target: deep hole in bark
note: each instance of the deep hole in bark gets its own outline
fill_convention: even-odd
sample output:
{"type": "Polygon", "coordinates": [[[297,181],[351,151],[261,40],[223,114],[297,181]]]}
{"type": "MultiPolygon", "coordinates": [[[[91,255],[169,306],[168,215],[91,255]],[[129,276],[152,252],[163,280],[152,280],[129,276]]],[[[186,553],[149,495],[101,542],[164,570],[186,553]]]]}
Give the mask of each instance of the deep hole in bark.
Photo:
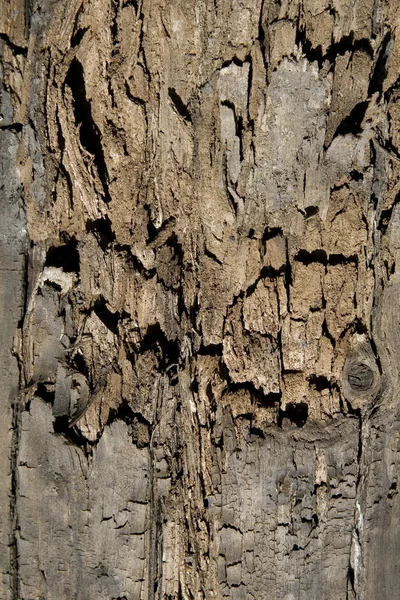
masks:
{"type": "Polygon", "coordinates": [[[322,324],[322,334],[329,339],[331,343],[334,348],[336,347],[336,340],[331,334],[328,328],[327,322],[325,318],[322,324]]]}
{"type": "Polygon", "coordinates": [[[313,386],[317,391],[321,391],[325,389],[330,389],[333,387],[331,383],[327,377],[323,376],[311,375],[308,380],[311,386],[313,386]]]}
{"type": "Polygon", "coordinates": [[[305,219],[308,219],[317,214],[318,214],[319,210],[318,206],[309,206],[305,208],[305,219]]]}
{"type": "MultiPolygon", "coordinates": [[[[357,317],[351,325],[351,330],[354,334],[367,335],[368,337],[368,328],[365,323],[364,323],[358,318],[357,317]]],[[[373,341],[369,338],[371,343],[373,341]]]]}
{"type": "Polygon", "coordinates": [[[49,384],[45,382],[39,382],[37,385],[35,395],[39,397],[47,403],[53,405],[55,396],[55,391],[54,386],[53,384],[49,384]]]}
{"type": "Polygon", "coordinates": [[[80,269],[80,262],[79,253],[76,240],[72,238],[69,242],[63,245],[50,247],[47,252],[45,266],[61,268],[66,272],[74,272],[79,273],[80,269]]]}
{"type": "Polygon", "coordinates": [[[263,236],[263,242],[265,242],[277,236],[282,235],[283,235],[283,229],[278,227],[270,228],[267,227],[264,231],[263,236]]]}
{"type": "Polygon", "coordinates": [[[381,230],[382,234],[385,234],[389,225],[392,213],[392,207],[388,209],[382,210],[379,221],[378,228],[379,229],[381,230]]]}
{"type": "Polygon", "coordinates": [[[282,394],[279,392],[275,393],[271,392],[272,393],[265,394],[258,390],[253,390],[252,394],[256,403],[261,406],[272,408],[277,407],[281,400],[282,394]]]}
{"type": "Polygon", "coordinates": [[[351,172],[350,170],[350,175],[353,180],[359,182],[357,181],[362,181],[364,178],[363,174],[360,172],[356,170],[352,170],[351,172]]]}
{"type": "Polygon", "coordinates": [[[140,347],[140,352],[142,353],[149,350],[154,352],[158,359],[160,372],[166,372],[170,379],[170,383],[174,386],[177,382],[177,376],[180,354],[180,348],[177,340],[169,340],[161,328],[158,322],[157,324],[149,325],[140,347]]]}
{"type": "Polygon", "coordinates": [[[292,549],[292,551],[297,551],[303,549],[299,547],[298,544],[294,543],[296,544],[293,544],[292,549]]]}
{"type": "Polygon", "coordinates": [[[250,427],[250,435],[257,436],[255,437],[260,437],[261,439],[265,439],[265,435],[263,431],[259,428],[255,427],[250,427]]]}
{"type": "Polygon", "coordinates": [[[166,246],[170,247],[173,251],[173,258],[180,267],[184,267],[184,252],[181,244],[179,241],[177,236],[174,231],[170,236],[166,242],[166,246]]]}
{"type": "Polygon", "coordinates": [[[103,217],[95,220],[91,220],[87,221],[86,226],[86,232],[93,232],[100,246],[103,251],[116,240],[115,235],[112,229],[111,222],[108,216],[106,215],[103,217]]]}
{"type": "Polygon", "coordinates": [[[287,403],[285,411],[281,409],[279,411],[278,425],[282,427],[283,420],[287,419],[298,427],[303,427],[307,421],[308,417],[308,404],[304,402],[300,402],[298,403],[287,403]]]}

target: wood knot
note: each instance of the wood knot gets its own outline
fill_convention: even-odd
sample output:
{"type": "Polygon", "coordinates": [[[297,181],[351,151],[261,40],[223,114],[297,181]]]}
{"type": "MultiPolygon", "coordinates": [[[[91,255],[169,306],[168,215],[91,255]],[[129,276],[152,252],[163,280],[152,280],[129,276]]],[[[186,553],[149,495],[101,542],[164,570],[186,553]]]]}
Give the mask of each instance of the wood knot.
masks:
{"type": "Polygon", "coordinates": [[[357,361],[350,364],[347,371],[347,376],[349,384],[352,389],[356,391],[365,391],[371,388],[373,384],[374,380],[374,375],[373,371],[368,364],[366,364],[363,362],[357,361]]]}
{"type": "Polygon", "coordinates": [[[342,375],[342,388],[345,397],[353,409],[357,410],[368,404],[375,399],[379,392],[381,387],[381,381],[379,369],[369,341],[365,335],[355,335],[350,344],[350,350],[344,364],[342,375]]]}

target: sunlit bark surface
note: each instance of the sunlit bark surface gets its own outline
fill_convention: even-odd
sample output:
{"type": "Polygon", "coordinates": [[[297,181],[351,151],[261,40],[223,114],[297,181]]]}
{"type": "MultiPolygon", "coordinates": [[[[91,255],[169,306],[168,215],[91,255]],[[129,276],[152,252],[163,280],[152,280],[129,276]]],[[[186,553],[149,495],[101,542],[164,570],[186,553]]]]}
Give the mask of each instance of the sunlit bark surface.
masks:
{"type": "Polygon", "coordinates": [[[400,55],[399,2],[393,0],[6,0],[0,4],[0,202],[1,408],[0,431],[0,598],[12,600],[396,600],[400,586],[399,477],[400,253],[400,55]]]}

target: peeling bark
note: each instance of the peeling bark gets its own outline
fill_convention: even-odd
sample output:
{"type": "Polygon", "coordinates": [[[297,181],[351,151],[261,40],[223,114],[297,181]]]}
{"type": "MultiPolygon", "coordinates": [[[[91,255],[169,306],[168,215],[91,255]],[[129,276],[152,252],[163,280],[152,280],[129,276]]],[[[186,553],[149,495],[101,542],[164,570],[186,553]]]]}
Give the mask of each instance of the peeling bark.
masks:
{"type": "Polygon", "coordinates": [[[0,229],[3,388],[2,392],[0,522],[0,596],[5,599],[163,599],[394,600],[399,586],[399,519],[398,294],[400,137],[398,6],[388,0],[275,2],[267,0],[173,2],[142,0],[9,0],[0,7],[1,105],[0,142],[2,219],[0,229]]]}

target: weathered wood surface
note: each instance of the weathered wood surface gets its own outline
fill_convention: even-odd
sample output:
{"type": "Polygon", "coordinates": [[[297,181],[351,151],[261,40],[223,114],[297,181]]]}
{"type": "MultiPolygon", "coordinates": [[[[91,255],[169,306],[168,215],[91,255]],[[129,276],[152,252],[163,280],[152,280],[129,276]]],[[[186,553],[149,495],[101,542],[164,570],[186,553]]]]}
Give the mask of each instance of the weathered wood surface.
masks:
{"type": "Polygon", "coordinates": [[[398,392],[400,359],[399,198],[400,153],[399,88],[400,40],[399,3],[392,0],[275,1],[271,0],[28,0],[7,0],[0,5],[1,99],[0,148],[0,220],[2,404],[0,470],[1,599],[98,599],[395,600],[400,584],[400,551],[398,486],[400,429],[398,392]]]}

